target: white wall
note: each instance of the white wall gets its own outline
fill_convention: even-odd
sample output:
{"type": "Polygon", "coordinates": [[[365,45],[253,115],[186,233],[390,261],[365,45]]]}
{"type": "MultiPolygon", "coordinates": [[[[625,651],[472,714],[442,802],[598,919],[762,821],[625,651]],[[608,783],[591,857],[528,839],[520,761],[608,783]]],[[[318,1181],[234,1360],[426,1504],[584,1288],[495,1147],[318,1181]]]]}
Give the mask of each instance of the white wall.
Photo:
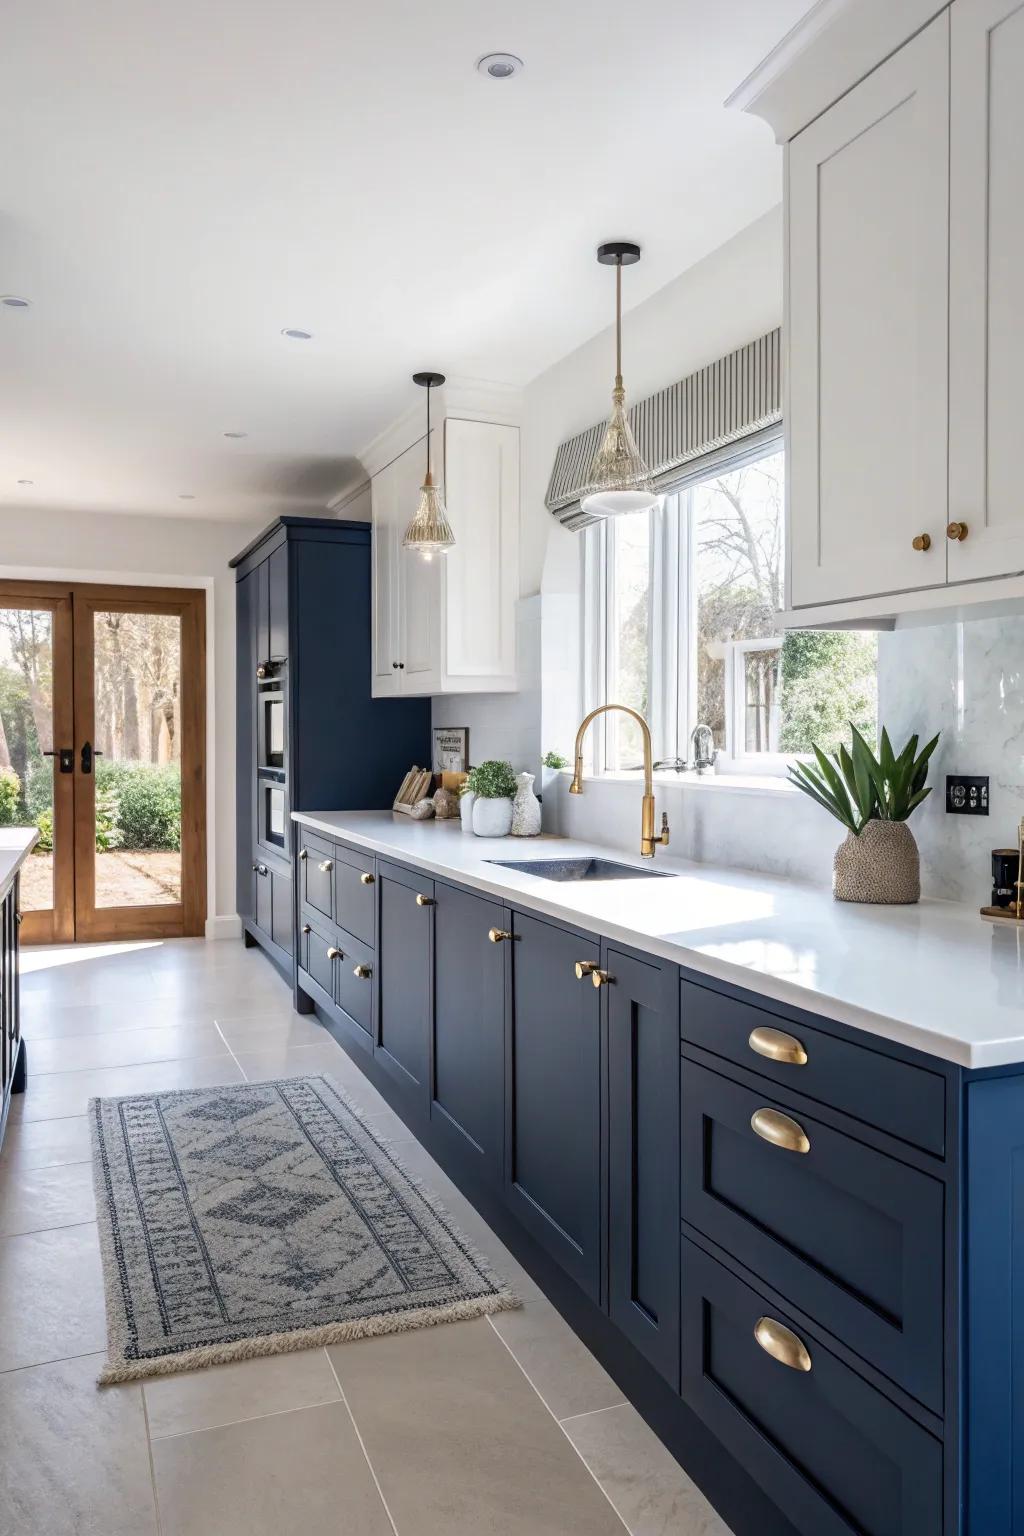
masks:
{"type": "Polygon", "coordinates": [[[202,586],[207,590],[208,784],[208,916],[232,919],[236,913],[235,882],[235,720],[234,701],[235,635],[234,575],[227,562],[261,530],[248,523],[209,522],[191,518],[166,518],[25,509],[5,509],[0,518],[0,575],[25,579],[59,579],[176,586],[202,586]]]}

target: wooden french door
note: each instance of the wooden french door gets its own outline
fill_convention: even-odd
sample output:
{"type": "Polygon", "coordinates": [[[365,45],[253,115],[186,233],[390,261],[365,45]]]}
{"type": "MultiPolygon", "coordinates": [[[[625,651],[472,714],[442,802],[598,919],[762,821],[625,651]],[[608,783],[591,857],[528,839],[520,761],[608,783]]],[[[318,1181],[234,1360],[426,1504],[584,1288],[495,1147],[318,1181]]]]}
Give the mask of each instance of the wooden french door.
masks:
{"type": "Polygon", "coordinates": [[[40,842],[22,874],[22,939],[27,943],[198,935],[204,931],[206,905],[205,606],[203,591],[0,581],[0,821],[39,826],[40,842]]]}

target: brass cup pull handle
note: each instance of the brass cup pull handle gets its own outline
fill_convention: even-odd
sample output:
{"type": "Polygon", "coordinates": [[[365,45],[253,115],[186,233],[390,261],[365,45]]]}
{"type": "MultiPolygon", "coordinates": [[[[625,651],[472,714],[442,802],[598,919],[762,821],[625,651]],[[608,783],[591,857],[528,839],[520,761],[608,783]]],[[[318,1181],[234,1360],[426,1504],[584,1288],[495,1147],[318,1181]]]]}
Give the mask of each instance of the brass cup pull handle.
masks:
{"type": "Polygon", "coordinates": [[[368,886],[373,884],[375,879],[374,874],[367,872],[363,872],[360,876],[360,882],[364,885],[368,886]]]}
{"type": "Polygon", "coordinates": [[[369,979],[372,975],[372,971],[370,966],[363,964],[356,964],[353,969],[353,975],[360,979],[369,979]]]}
{"type": "Polygon", "coordinates": [[[327,958],[332,960],[338,958],[344,958],[342,950],[335,946],[330,946],[327,950],[327,958]]]}
{"type": "Polygon", "coordinates": [[[932,542],[931,537],[928,533],[923,533],[914,537],[912,541],[912,546],[915,551],[922,552],[927,552],[931,547],[932,542]]]}
{"type": "Polygon", "coordinates": [[[798,1122],[783,1113],[769,1108],[760,1108],[752,1115],[750,1124],[752,1129],[757,1136],[774,1146],[797,1153],[804,1154],[809,1153],[811,1144],[805,1132],[798,1122]]]}
{"type": "Polygon", "coordinates": [[[333,868],[333,860],[327,859],[320,862],[318,866],[319,870],[324,873],[329,873],[333,868]]]}
{"type": "Polygon", "coordinates": [[[499,929],[495,927],[491,927],[488,932],[488,939],[494,944],[513,939],[514,935],[511,931],[499,929]]]}
{"type": "Polygon", "coordinates": [[[615,979],[607,970],[603,970],[598,968],[594,968],[590,977],[593,986],[598,989],[605,985],[613,984],[615,979]]]}
{"type": "Polygon", "coordinates": [[[577,961],[575,964],[575,975],[578,980],[583,980],[593,975],[597,967],[596,962],[584,961],[577,961]]]}
{"type": "Polygon", "coordinates": [[[421,907],[426,907],[435,905],[434,898],[420,893],[416,895],[416,904],[421,907]]]}
{"type": "Polygon", "coordinates": [[[755,1053],[771,1061],[802,1066],[808,1062],[807,1050],[797,1038],[784,1032],[768,1027],[757,1027],[750,1033],[748,1041],[749,1048],[755,1053]]]}
{"type": "Polygon", "coordinates": [[[961,542],[967,538],[969,530],[967,523],[960,521],[951,521],[947,526],[946,532],[948,540],[956,542],[961,542]]]}
{"type": "Polygon", "coordinates": [[[754,1337],[759,1346],[772,1358],[784,1366],[797,1371],[810,1372],[812,1368],[811,1356],[801,1339],[791,1330],[776,1320],[763,1315],[754,1327],[754,1337]]]}

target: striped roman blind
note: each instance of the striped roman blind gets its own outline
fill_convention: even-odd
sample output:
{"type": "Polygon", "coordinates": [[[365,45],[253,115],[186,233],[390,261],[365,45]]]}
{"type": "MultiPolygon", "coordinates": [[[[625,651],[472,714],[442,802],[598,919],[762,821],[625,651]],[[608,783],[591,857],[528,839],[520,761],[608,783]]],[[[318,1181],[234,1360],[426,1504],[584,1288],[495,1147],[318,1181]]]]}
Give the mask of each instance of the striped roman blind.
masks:
{"type": "MultiPolygon", "coordinates": [[[[767,440],[782,420],[781,331],[776,329],[630,407],[628,415],[638,445],[660,491],[674,489],[714,471],[717,461],[733,455],[741,443],[754,449],[761,438],[767,440]]],[[[563,526],[576,531],[599,521],[580,510],[580,498],[585,492],[591,465],[605,429],[604,420],[563,443],[558,449],[546,499],[547,507],[563,526]]]]}

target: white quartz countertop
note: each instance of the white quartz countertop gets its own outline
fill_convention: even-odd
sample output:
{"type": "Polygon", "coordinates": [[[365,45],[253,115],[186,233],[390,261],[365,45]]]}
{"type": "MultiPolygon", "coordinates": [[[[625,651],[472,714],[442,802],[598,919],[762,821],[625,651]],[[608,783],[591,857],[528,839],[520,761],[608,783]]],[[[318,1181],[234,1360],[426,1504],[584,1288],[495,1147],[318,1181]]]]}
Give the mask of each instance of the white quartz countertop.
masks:
{"type": "Polygon", "coordinates": [[[660,851],[652,862],[595,844],[556,837],[484,839],[462,832],[459,821],[415,821],[389,811],[294,813],[294,819],[309,828],[531,910],[560,919],[711,976],[972,1069],[1024,1063],[1024,924],[989,924],[972,907],[927,899],[912,907],[859,906],[835,902],[827,890],[754,873],[685,862],[660,851]],[[595,855],[672,875],[664,879],[558,883],[494,865],[493,860],[525,860],[595,855]]]}
{"type": "Polygon", "coordinates": [[[0,892],[5,891],[14,875],[20,868],[39,839],[38,829],[33,828],[0,828],[0,892]]]}

